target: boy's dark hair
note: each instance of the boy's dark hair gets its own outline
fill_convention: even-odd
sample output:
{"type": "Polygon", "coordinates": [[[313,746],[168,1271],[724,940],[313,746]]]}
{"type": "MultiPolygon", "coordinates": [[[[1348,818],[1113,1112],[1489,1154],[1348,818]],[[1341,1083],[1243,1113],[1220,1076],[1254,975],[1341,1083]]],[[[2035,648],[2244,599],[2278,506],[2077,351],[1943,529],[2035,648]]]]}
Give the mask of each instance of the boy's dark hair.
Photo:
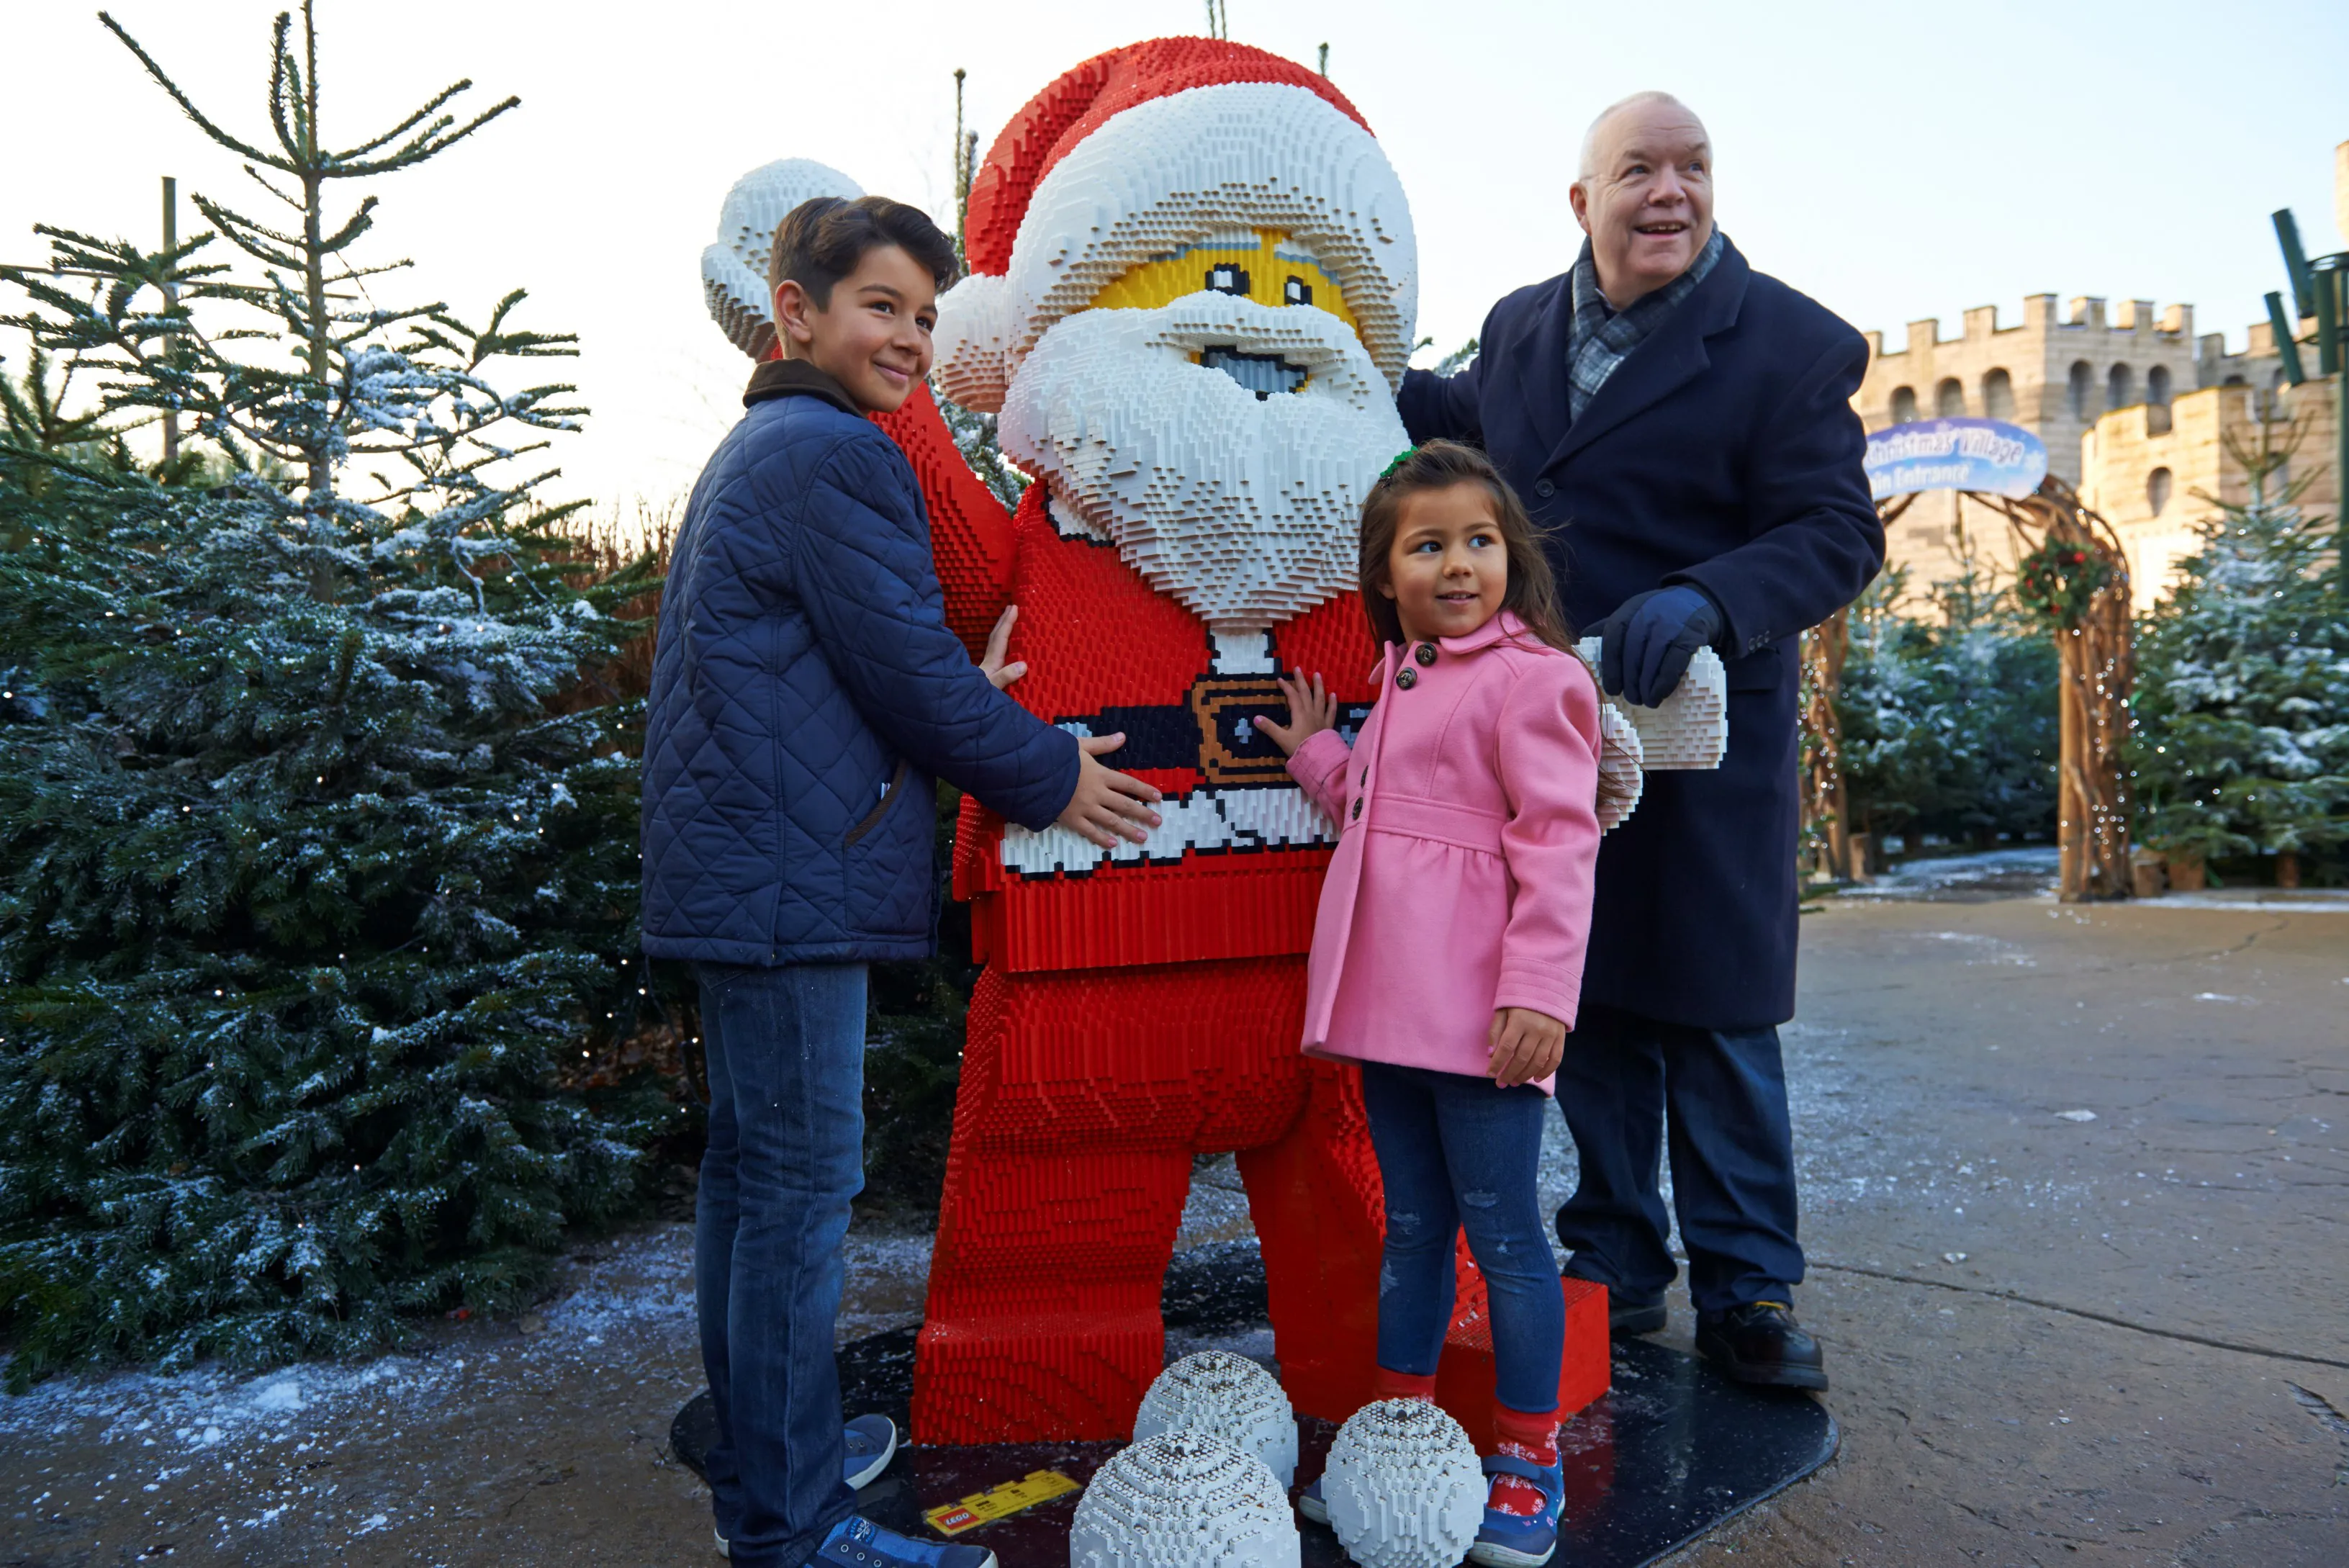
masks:
{"type": "Polygon", "coordinates": [[[959,268],[954,244],[921,210],[882,195],[849,200],[837,197],[814,197],[792,210],[776,230],[767,274],[770,295],[785,278],[798,282],[819,309],[828,309],[833,285],[854,271],[867,252],[886,245],[897,245],[930,273],[941,292],[953,282],[959,268]]]}
{"type": "Polygon", "coordinates": [[[1395,601],[1381,590],[1391,583],[1390,557],[1404,503],[1412,494],[1463,483],[1479,483],[1489,493],[1507,557],[1507,580],[1502,608],[1514,613],[1538,639],[1570,654],[1578,646],[1560,607],[1556,578],[1537,530],[1513,489],[1482,452],[1457,442],[1437,439],[1419,445],[1396,462],[1372,486],[1362,507],[1359,565],[1361,600],[1376,644],[1405,642],[1395,601]]]}

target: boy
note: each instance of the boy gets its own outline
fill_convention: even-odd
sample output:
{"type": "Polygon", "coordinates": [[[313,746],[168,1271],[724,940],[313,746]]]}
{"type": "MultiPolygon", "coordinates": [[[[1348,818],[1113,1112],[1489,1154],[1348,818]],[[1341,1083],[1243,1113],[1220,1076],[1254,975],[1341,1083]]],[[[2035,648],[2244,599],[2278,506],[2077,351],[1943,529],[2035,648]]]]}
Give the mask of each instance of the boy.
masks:
{"type": "Polygon", "coordinates": [[[654,662],[643,769],[644,949],[696,963],[711,1101],[698,1210],[697,1287],[700,1336],[719,1430],[708,1461],[720,1551],[753,1568],[995,1568],[985,1548],[914,1542],[856,1516],[853,1488],[877,1477],[895,1448],[895,1426],[880,1416],[843,1428],[833,1342],[850,1202],[860,1188],[866,963],[928,954],[934,928],[933,773],[1030,828],[1058,823],[1102,846],[1144,837],[1159,792],[1094,760],[1123,737],[1079,738],[1041,722],[1000,692],[1022,670],[1003,664],[1009,610],[977,667],[946,625],[917,482],[899,449],[864,416],[895,410],[930,369],[936,295],[956,271],[952,244],[917,210],[883,197],[803,202],[778,228],[768,273],[781,358],[760,366],[745,396],[747,412],[706,465],[674,545],[654,662]]]}

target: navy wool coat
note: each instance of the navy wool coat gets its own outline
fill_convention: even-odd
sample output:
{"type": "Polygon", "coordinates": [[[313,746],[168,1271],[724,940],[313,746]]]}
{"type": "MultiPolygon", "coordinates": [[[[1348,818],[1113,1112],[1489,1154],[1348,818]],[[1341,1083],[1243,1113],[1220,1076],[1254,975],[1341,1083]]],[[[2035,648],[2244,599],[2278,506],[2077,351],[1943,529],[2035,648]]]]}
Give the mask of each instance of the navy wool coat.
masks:
{"type": "Polygon", "coordinates": [[[1411,370],[1399,394],[1402,417],[1413,441],[1443,437],[1480,443],[1546,528],[1569,618],[1591,627],[1633,594],[1676,583],[1700,586],[1724,612],[1730,748],[1718,772],[1652,772],[1636,813],[1602,842],[1582,999],[1665,1021],[1722,1031],[1775,1024],[1793,1016],[1796,923],[1798,635],[1857,597],[1883,564],[1883,535],[1862,468],[1863,426],[1849,404],[1867,364],[1864,339],[1821,305],[1753,269],[1733,244],[1695,290],[1615,370],[1576,421],[1568,413],[1570,273],[1525,288],[1498,302],[1483,324],[1478,358],[1453,378],[1411,370]]]}
{"type": "Polygon", "coordinates": [[[947,625],[918,483],[901,450],[828,378],[801,363],[762,365],[745,397],[748,411],[714,453],[694,490],[673,548],[655,651],[642,771],[643,948],[653,956],[761,966],[917,958],[932,950],[939,886],[934,868],[933,774],[1031,828],[1050,825],[1071,798],[1081,765],[1075,737],[1041,722],[992,686],[947,625]]]}

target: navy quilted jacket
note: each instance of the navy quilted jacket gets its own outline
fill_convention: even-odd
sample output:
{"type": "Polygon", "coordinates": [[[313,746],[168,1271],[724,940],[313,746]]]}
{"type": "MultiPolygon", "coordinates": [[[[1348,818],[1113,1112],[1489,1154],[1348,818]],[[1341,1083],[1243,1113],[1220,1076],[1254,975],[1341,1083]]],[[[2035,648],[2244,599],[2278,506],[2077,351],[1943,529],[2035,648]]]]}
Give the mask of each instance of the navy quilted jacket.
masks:
{"type": "Polygon", "coordinates": [[[689,500],[663,597],[642,765],[643,945],[652,956],[758,965],[922,957],[932,950],[936,898],[931,775],[942,776],[1011,820],[1040,828],[1055,818],[1073,794],[1080,762],[1075,738],[1032,717],[991,685],[946,624],[917,481],[899,449],[827,379],[802,363],[762,366],[744,399],[750,409],[709,462],[689,500]]]}

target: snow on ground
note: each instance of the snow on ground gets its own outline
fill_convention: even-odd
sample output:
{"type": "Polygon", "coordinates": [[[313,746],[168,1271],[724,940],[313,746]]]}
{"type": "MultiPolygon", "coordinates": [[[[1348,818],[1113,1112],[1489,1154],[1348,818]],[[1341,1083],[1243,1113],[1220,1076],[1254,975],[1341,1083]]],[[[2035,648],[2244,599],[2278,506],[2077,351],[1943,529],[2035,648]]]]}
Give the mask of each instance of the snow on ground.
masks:
{"type": "Polygon", "coordinates": [[[2012,897],[2052,893],[2059,872],[2059,851],[2053,846],[2027,846],[2002,850],[1903,861],[1882,873],[1870,884],[1843,886],[1838,894],[1842,898],[1932,900],[1977,897],[2012,897]]]}

